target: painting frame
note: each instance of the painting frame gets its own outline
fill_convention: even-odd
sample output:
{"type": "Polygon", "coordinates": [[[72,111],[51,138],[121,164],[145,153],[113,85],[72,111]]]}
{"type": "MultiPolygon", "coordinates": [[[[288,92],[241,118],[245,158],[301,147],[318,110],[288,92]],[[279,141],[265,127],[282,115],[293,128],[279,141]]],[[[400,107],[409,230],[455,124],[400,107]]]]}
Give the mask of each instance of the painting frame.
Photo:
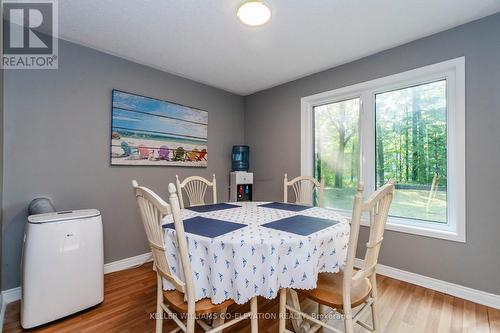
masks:
{"type": "Polygon", "coordinates": [[[118,89],[112,89],[111,100],[110,166],[159,166],[192,167],[206,168],[208,164],[208,126],[209,112],[202,109],[162,99],[147,96],[118,89]]]}

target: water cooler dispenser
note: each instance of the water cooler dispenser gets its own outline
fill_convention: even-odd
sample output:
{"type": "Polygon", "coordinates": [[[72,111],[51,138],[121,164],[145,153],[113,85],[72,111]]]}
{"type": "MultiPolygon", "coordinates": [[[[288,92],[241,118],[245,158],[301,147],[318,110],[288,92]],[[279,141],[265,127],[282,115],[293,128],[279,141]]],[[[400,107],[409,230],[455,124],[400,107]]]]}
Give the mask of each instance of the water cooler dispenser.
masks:
{"type": "Polygon", "coordinates": [[[235,171],[230,173],[230,200],[234,202],[239,201],[252,201],[253,173],[242,171],[235,171]]]}
{"type": "Polygon", "coordinates": [[[251,201],[252,199],[253,173],[249,172],[249,146],[240,145],[238,146],[233,146],[232,153],[232,171],[230,175],[230,200],[234,202],[237,201],[251,201]]]}

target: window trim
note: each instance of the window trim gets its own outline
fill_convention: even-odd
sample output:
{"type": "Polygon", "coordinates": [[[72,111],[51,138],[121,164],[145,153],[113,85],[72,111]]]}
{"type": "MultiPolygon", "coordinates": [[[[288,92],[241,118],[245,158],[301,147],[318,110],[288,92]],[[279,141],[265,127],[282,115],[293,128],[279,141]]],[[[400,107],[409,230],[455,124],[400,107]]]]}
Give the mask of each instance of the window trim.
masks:
{"type": "MultiPolygon", "coordinates": [[[[375,132],[375,94],[391,90],[443,79],[447,79],[447,142],[453,144],[448,144],[447,168],[448,180],[447,188],[448,204],[446,224],[441,224],[402,218],[390,217],[385,229],[406,233],[461,242],[466,242],[466,224],[465,143],[465,57],[457,58],[380,78],[301,98],[301,175],[313,176],[314,147],[313,128],[313,107],[321,105],[359,97],[361,101],[360,118],[360,164],[359,177],[365,184],[365,189],[374,190],[375,174],[374,159],[375,147],[372,140],[366,140],[366,136],[374,138],[375,132]]],[[[351,212],[341,211],[349,217],[351,212]]],[[[364,220],[361,225],[368,225],[368,221],[364,220]]]]}

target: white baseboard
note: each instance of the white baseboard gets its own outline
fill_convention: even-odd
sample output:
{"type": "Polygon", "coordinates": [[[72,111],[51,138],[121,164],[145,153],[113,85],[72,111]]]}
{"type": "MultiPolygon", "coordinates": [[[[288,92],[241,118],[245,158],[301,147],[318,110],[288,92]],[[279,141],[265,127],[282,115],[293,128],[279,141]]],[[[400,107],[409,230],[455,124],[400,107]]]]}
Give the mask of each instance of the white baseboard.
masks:
{"type": "Polygon", "coordinates": [[[152,261],[152,254],[149,252],[136,256],[108,263],[104,265],[104,274],[106,274],[127,269],[142,265],[143,264],[152,261]]]}
{"type": "Polygon", "coordinates": [[[3,304],[6,305],[10,303],[18,300],[21,299],[21,293],[22,295],[21,288],[22,287],[18,287],[3,291],[2,290],[2,294],[3,304]]]}
{"type": "MultiPolygon", "coordinates": [[[[152,261],[152,257],[151,253],[146,253],[140,255],[116,261],[108,263],[104,265],[104,274],[106,274],[131,268],[142,265],[144,263],[152,261]]],[[[2,291],[1,296],[3,300],[2,307],[5,307],[7,304],[21,299],[22,292],[21,287],[18,287],[2,291]]]]}
{"type": "MultiPolygon", "coordinates": [[[[430,289],[447,294],[473,302],[494,308],[500,309],[500,295],[490,293],[478,290],[444,281],[414,273],[387,266],[381,264],[377,264],[377,273],[399,280],[424,287],[430,289]]],[[[354,266],[360,268],[363,262],[363,259],[355,259],[354,266]]]]}
{"type": "Polygon", "coordinates": [[[2,332],[3,328],[3,322],[6,308],[9,303],[21,299],[21,287],[18,287],[3,291],[2,291],[0,296],[2,300],[1,304],[0,317],[0,333],[2,332]]]}

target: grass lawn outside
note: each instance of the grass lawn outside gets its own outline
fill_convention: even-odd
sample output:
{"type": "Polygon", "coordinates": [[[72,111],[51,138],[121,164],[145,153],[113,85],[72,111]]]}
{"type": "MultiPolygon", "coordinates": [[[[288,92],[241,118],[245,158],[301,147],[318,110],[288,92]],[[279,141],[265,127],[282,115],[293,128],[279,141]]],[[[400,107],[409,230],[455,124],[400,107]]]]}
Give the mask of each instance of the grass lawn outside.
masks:
{"type": "MultiPolygon", "coordinates": [[[[446,191],[437,191],[427,208],[429,191],[423,190],[396,189],[390,212],[391,216],[408,218],[432,221],[440,223],[446,223],[446,191]]],[[[352,210],[354,196],[356,192],[354,188],[345,188],[339,189],[326,187],[324,195],[324,207],[346,210],[352,210]]]]}

